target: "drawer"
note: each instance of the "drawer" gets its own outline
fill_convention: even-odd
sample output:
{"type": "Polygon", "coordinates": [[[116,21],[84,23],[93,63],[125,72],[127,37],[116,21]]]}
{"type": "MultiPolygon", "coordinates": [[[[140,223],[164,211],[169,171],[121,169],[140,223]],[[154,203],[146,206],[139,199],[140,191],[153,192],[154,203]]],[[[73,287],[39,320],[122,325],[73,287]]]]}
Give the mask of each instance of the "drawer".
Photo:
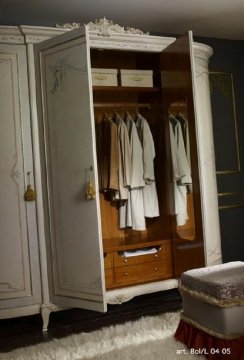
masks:
{"type": "Polygon", "coordinates": [[[142,263],[162,260],[169,261],[171,260],[171,245],[169,244],[164,244],[162,245],[161,245],[157,252],[152,254],[138,255],[127,257],[123,256],[122,253],[114,253],[114,267],[126,266],[129,265],[138,264],[142,263]]]}
{"type": "Polygon", "coordinates": [[[118,70],[114,69],[108,69],[92,68],[92,85],[95,86],[118,86],[118,70]]]}
{"type": "Polygon", "coordinates": [[[113,253],[105,253],[104,256],[104,268],[107,269],[111,269],[113,266],[113,253]]]}
{"type": "Polygon", "coordinates": [[[121,86],[142,87],[153,87],[153,71],[151,70],[127,70],[121,69],[120,72],[120,80],[121,86]]]}
{"type": "Polygon", "coordinates": [[[133,265],[124,267],[118,267],[114,269],[115,282],[116,284],[125,285],[129,284],[142,283],[155,280],[164,279],[172,277],[172,261],[154,261],[152,262],[148,262],[144,264],[133,265]]]}
{"type": "Polygon", "coordinates": [[[105,280],[106,288],[107,288],[113,284],[114,282],[114,278],[113,269],[106,269],[105,272],[105,280]]]}

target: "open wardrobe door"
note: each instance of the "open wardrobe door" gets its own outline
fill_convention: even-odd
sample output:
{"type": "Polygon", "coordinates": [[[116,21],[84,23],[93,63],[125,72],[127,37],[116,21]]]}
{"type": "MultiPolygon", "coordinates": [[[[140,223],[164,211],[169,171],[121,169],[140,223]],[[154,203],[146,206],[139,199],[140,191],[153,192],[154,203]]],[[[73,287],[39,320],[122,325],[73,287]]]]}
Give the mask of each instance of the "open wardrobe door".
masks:
{"type": "Polygon", "coordinates": [[[45,207],[45,233],[48,256],[49,290],[52,303],[64,307],[78,307],[100,311],[106,311],[103,254],[102,248],[99,200],[97,194],[97,176],[95,142],[95,132],[93,118],[92,97],[90,73],[90,50],[87,41],[86,29],[82,27],[38,44],[35,49],[37,78],[40,82],[37,87],[37,91],[39,99],[38,108],[42,169],[43,194],[45,207]]]}
{"type": "Polygon", "coordinates": [[[162,99],[164,107],[164,120],[166,127],[167,156],[169,161],[169,211],[171,215],[172,225],[173,251],[174,276],[179,277],[182,272],[192,268],[204,266],[204,251],[202,217],[202,211],[200,193],[198,162],[198,154],[195,125],[194,86],[194,70],[193,47],[192,32],[188,33],[179,38],[164,50],[161,54],[161,69],[162,99]]]}

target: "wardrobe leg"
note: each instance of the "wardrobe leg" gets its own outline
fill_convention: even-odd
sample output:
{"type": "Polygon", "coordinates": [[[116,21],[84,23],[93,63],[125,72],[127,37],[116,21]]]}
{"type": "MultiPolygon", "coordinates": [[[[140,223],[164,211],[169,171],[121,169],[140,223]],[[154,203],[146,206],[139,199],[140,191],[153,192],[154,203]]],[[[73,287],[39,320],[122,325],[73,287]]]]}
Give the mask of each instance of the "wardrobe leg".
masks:
{"type": "Polygon", "coordinates": [[[47,304],[43,304],[41,307],[41,312],[43,323],[42,331],[44,332],[48,331],[49,318],[50,314],[50,308],[47,304]]]}

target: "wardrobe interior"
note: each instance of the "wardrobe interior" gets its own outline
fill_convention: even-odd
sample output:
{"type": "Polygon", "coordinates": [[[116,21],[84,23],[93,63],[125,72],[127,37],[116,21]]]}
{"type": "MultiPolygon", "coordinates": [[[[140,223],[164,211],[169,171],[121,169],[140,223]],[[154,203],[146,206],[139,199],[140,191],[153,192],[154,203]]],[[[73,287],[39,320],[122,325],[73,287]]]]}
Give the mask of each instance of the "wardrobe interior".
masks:
{"type": "Polygon", "coordinates": [[[104,193],[100,192],[100,201],[106,284],[107,289],[155,280],[171,278],[179,275],[183,270],[204,264],[199,184],[196,142],[192,94],[189,95],[186,88],[167,88],[167,84],[164,80],[164,60],[159,53],[97,49],[90,49],[91,68],[143,70],[153,70],[153,87],[126,87],[120,86],[120,80],[117,86],[93,86],[94,118],[97,126],[107,116],[112,119],[117,112],[123,120],[128,112],[135,121],[138,112],[147,120],[153,137],[156,155],[154,161],[155,179],[160,216],[152,218],[146,218],[146,230],[138,231],[130,228],[120,229],[119,224],[119,208],[118,203],[110,201],[104,193]],[[191,149],[193,191],[187,194],[188,219],[185,225],[177,226],[175,218],[170,212],[170,204],[172,200],[172,174],[171,153],[169,139],[169,114],[176,114],[180,112],[188,118],[191,149]],[[155,265],[153,273],[146,268],[144,262],[142,271],[138,273],[136,277],[129,279],[125,272],[126,280],[116,281],[113,269],[122,264],[121,254],[125,251],[152,247],[163,253],[147,257],[149,262],[160,259],[154,259],[159,255],[162,263],[162,270],[155,265]]]}

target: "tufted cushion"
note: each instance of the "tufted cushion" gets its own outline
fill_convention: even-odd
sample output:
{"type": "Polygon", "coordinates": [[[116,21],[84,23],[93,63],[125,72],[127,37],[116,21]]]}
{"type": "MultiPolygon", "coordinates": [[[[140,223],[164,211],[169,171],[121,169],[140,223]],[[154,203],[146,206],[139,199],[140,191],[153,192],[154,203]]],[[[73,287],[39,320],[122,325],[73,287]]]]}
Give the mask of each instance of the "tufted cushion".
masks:
{"type": "Polygon", "coordinates": [[[236,298],[240,299],[244,298],[244,262],[237,261],[235,262],[231,262],[224,264],[216,265],[198,269],[190,270],[183,273],[181,277],[181,285],[191,290],[209,295],[219,299],[227,300],[236,298]]]}

